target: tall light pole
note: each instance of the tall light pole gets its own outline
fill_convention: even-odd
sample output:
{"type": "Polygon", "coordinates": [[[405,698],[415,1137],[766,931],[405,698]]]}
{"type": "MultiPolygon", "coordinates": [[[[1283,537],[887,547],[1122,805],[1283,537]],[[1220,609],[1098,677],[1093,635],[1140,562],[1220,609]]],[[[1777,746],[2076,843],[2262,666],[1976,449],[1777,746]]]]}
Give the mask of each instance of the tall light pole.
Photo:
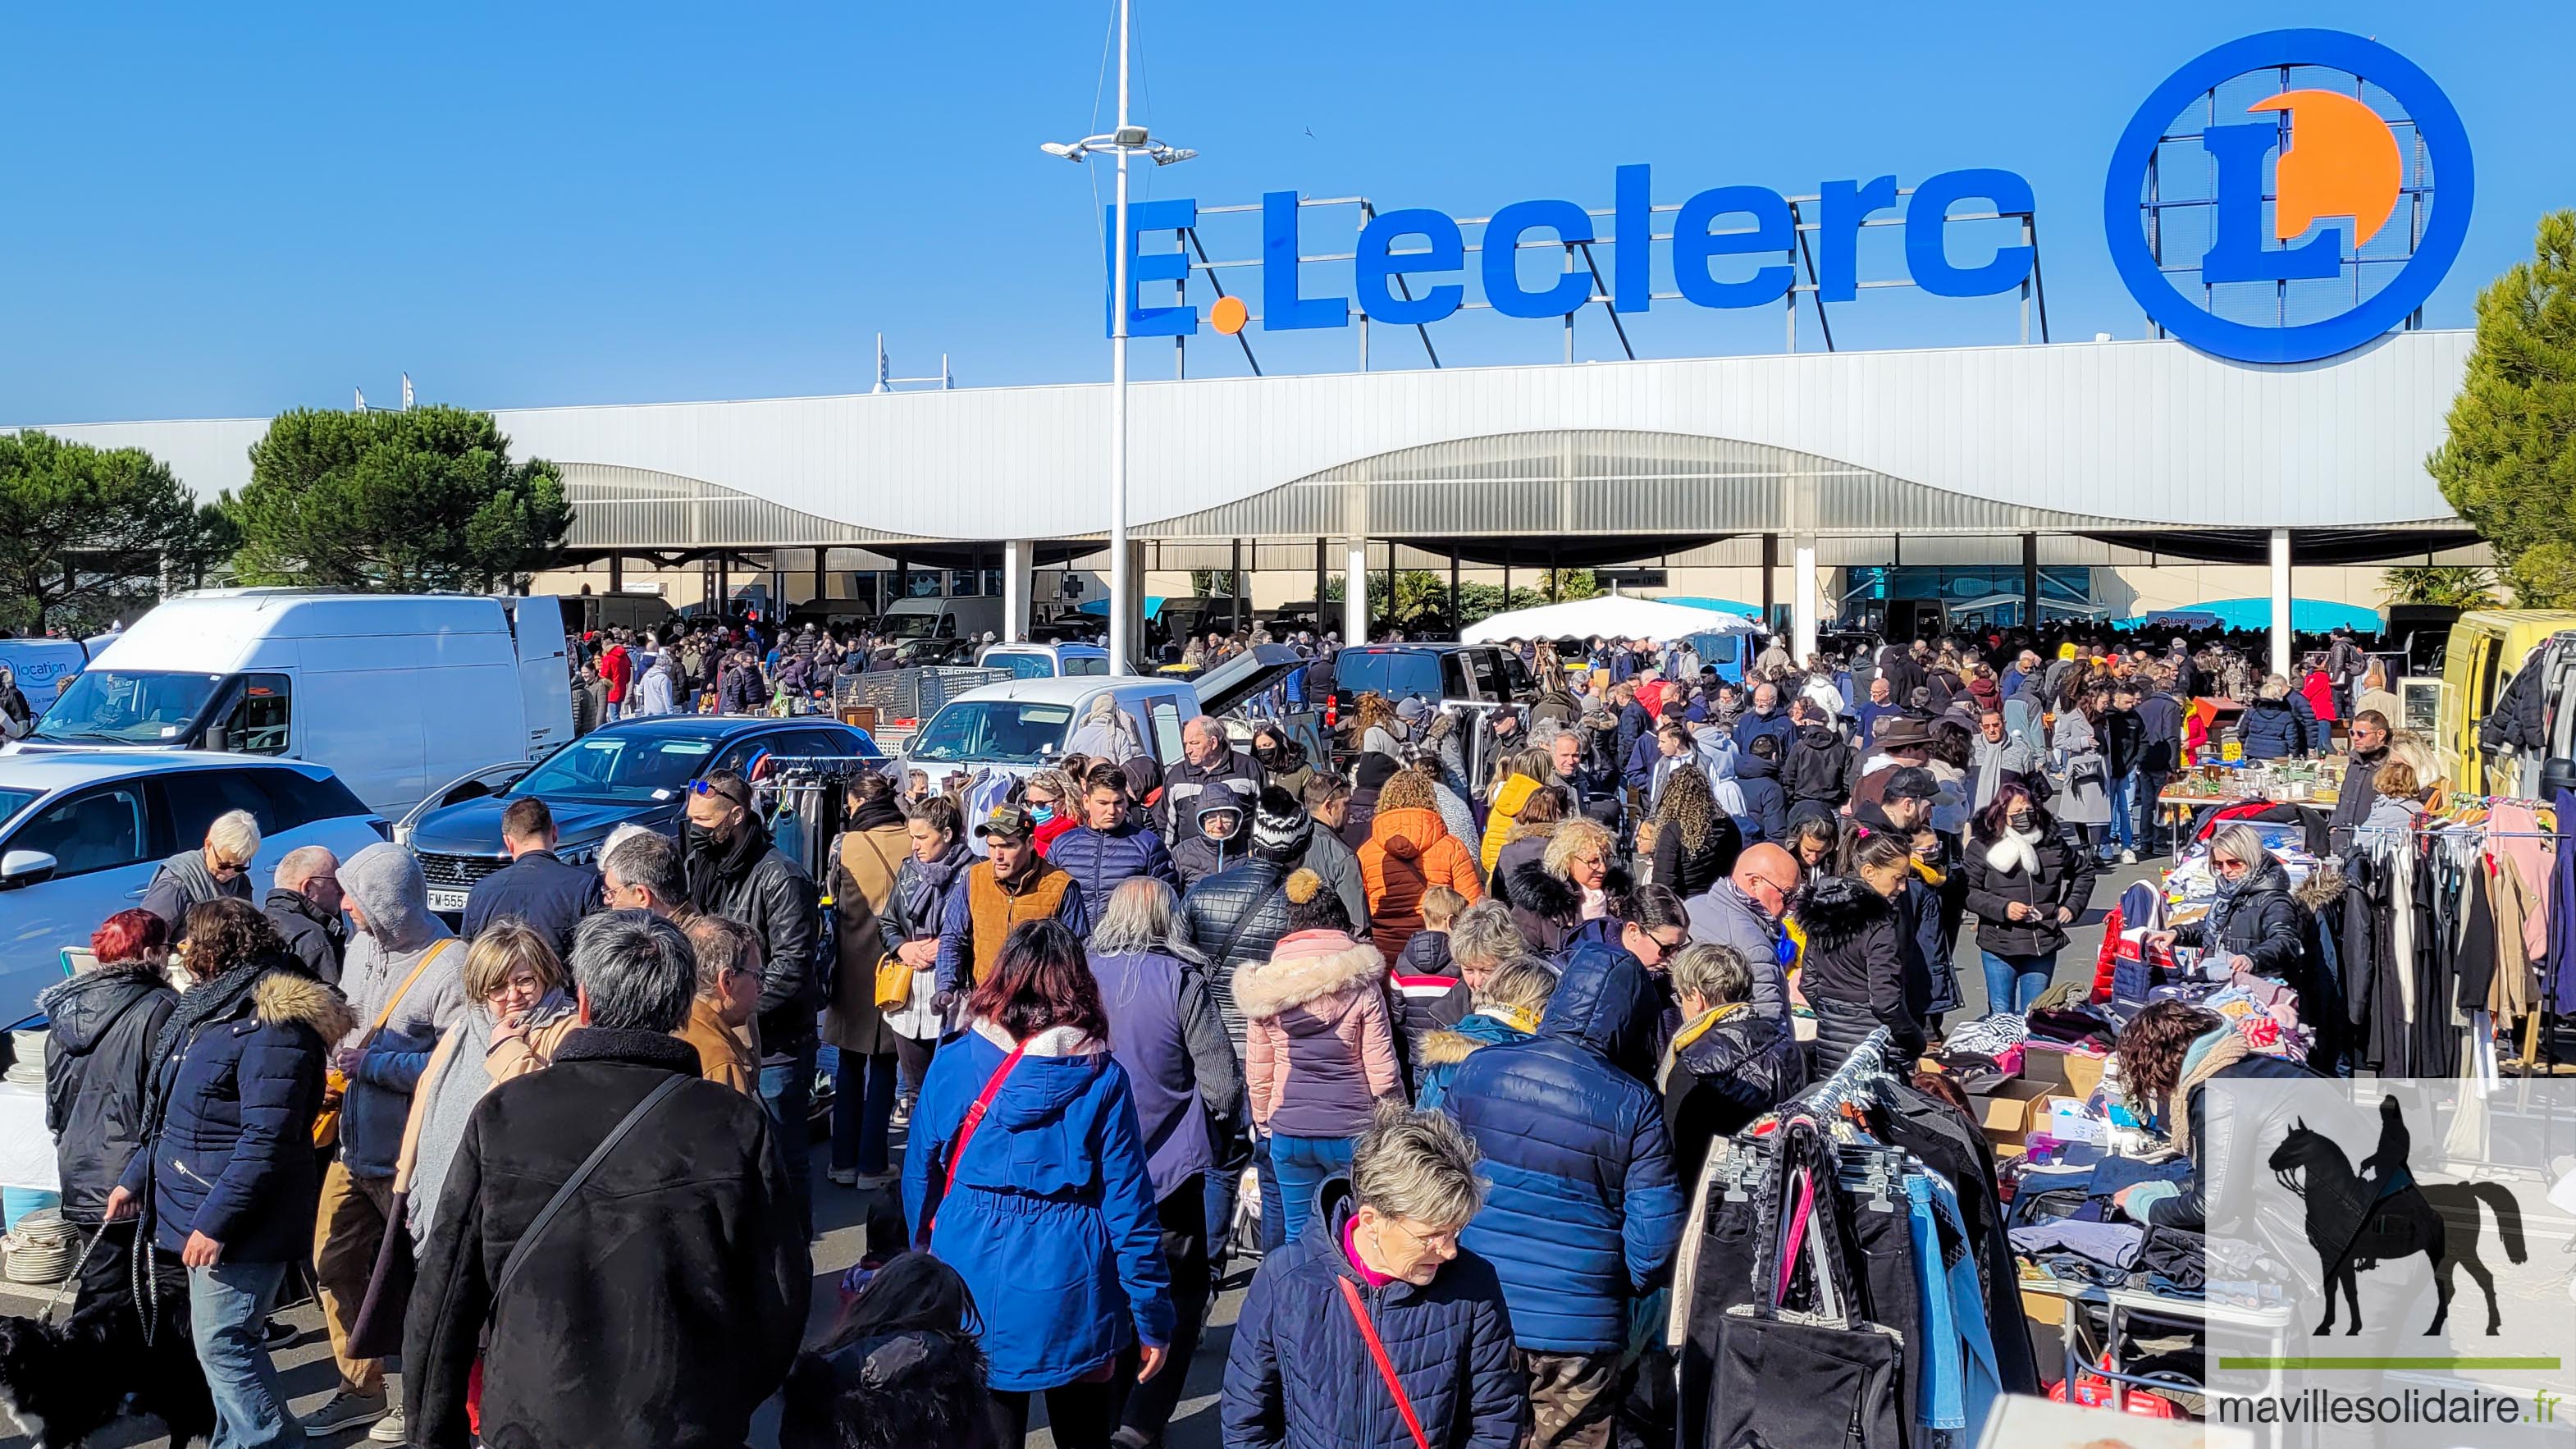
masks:
{"type": "Polygon", "coordinates": [[[1163,166],[1191,159],[1197,153],[1152,139],[1146,128],[1129,123],[1131,0],[1120,0],[1118,41],[1119,69],[1117,121],[1112,134],[1090,136],[1071,143],[1043,143],[1041,151],[1080,164],[1096,153],[1113,154],[1116,160],[1113,248],[1112,344],[1113,352],[1108,541],[1111,556],[1108,649],[1114,670],[1133,668],[1136,658],[1129,622],[1134,611],[1135,589],[1127,542],[1127,398],[1130,284],[1129,263],[1129,159],[1140,154],[1163,166]]]}

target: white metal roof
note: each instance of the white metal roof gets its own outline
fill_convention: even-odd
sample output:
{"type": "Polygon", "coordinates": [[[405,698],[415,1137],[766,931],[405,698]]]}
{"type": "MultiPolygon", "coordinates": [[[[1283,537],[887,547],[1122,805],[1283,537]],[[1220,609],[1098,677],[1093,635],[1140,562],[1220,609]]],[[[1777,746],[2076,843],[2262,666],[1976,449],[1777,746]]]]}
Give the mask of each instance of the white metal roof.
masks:
{"type": "MultiPolygon", "coordinates": [[[[2052,344],[1141,382],[1132,390],[1130,517],[1140,528],[1201,514],[1388,454],[1504,435],[1588,430],[1709,440],[1763,453],[1769,474],[1822,473],[1816,509],[1833,513],[1849,495],[1851,527],[1911,527],[1889,484],[2011,509],[2132,521],[2145,528],[2367,528],[2453,518],[2421,462],[2439,444],[2472,340],[2467,331],[2398,332],[2333,360],[2289,367],[2234,364],[2169,341],[2052,344]]],[[[1105,529],[1106,388],[1086,384],[782,399],[497,411],[517,453],[567,464],[568,477],[655,475],[663,486],[650,500],[584,502],[603,519],[630,509],[667,530],[694,510],[753,507],[763,529],[832,528],[927,539],[1064,538],[1105,529]]],[[[202,495],[243,485],[257,422],[222,421],[60,426],[62,437],[153,449],[202,495]]],[[[1437,532],[1437,512],[1408,520],[1408,531],[1437,532]]]]}

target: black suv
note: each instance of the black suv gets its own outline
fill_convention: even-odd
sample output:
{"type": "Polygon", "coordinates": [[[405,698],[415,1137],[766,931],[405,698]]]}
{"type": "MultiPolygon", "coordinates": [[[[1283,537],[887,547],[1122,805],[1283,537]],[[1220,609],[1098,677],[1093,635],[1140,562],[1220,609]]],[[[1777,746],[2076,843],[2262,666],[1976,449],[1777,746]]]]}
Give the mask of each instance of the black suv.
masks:
{"type": "Polygon", "coordinates": [[[1436,705],[1443,701],[1470,701],[1486,704],[1527,703],[1535,698],[1536,683],[1516,652],[1499,645],[1465,645],[1452,642],[1410,642],[1346,647],[1334,657],[1336,711],[1350,711],[1361,692],[1376,691],[1394,702],[1415,694],[1436,705]]]}

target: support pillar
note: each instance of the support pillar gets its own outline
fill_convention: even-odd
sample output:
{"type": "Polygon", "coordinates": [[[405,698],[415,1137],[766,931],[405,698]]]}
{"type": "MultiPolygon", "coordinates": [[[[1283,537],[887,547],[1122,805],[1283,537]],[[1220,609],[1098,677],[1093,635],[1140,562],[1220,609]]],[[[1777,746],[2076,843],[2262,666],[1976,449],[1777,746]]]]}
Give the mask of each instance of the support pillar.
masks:
{"type": "Polygon", "coordinates": [[[2024,627],[2030,630],[2035,640],[2041,622],[2038,535],[2034,532],[2022,534],[2022,592],[2024,600],[2024,627]]]}
{"type": "Polygon", "coordinates": [[[1023,642],[1029,637],[1032,603],[1034,542],[1026,540],[1008,540],[1003,543],[1003,594],[1005,605],[1003,639],[1008,642],[1023,642]]]}
{"type": "Polygon", "coordinates": [[[1814,535],[1802,533],[1793,537],[1793,570],[1791,607],[1792,625],[1792,652],[1798,665],[1803,666],[1807,658],[1817,651],[1819,625],[1816,544],[1814,535]]]}
{"type": "Polygon", "coordinates": [[[1368,642],[1368,603],[1367,599],[1368,547],[1365,537],[1351,539],[1346,542],[1344,577],[1345,596],[1342,633],[1344,645],[1358,645],[1368,642]]]}
{"type": "Polygon", "coordinates": [[[828,588],[827,565],[829,550],[828,546],[818,545],[814,551],[812,586],[812,602],[818,605],[828,602],[828,588]]]}
{"type": "Polygon", "coordinates": [[[1243,580],[1242,539],[1230,539],[1229,587],[1231,632],[1241,633],[1245,626],[1245,604],[1243,580]]]}
{"type": "Polygon", "coordinates": [[[1761,538],[1761,621],[1764,629],[1770,632],[1775,626],[1777,549],[1778,534],[1766,531],[1761,538]]]}
{"type": "Polygon", "coordinates": [[[608,592],[614,594],[623,592],[623,554],[612,552],[608,558],[609,571],[608,592]]]}
{"type": "Polygon", "coordinates": [[[1463,627],[1461,623],[1460,551],[1454,544],[1450,554],[1448,605],[1448,624],[1451,635],[1455,637],[1463,627]]]}
{"type": "Polygon", "coordinates": [[[2291,535],[2287,528],[2274,528],[2270,533],[2271,624],[2270,633],[2270,672],[2288,677],[2292,670],[2292,588],[2291,535]]]}
{"type": "Polygon", "coordinates": [[[899,553],[894,556],[895,566],[891,597],[884,601],[885,607],[889,607],[895,602],[909,597],[910,564],[906,556],[899,553]]]}
{"type": "Polygon", "coordinates": [[[1396,554],[1398,545],[1390,538],[1388,561],[1386,572],[1386,589],[1388,600],[1386,621],[1392,629],[1397,617],[1396,609],[1397,589],[1396,554]]]}
{"type": "Polygon", "coordinates": [[[1317,538],[1315,542],[1314,561],[1314,578],[1312,598],[1314,609],[1313,628],[1318,638],[1327,630],[1326,601],[1328,585],[1327,544],[1325,539],[1317,538]]]}
{"type": "Polygon", "coordinates": [[[1138,666],[1150,658],[1152,653],[1147,644],[1144,595],[1142,585],[1146,572],[1146,544],[1139,540],[1129,540],[1125,550],[1125,576],[1134,585],[1121,597],[1114,594],[1109,608],[1123,611],[1126,624],[1125,633],[1134,654],[1124,661],[1112,655],[1112,672],[1151,672],[1138,666]]]}

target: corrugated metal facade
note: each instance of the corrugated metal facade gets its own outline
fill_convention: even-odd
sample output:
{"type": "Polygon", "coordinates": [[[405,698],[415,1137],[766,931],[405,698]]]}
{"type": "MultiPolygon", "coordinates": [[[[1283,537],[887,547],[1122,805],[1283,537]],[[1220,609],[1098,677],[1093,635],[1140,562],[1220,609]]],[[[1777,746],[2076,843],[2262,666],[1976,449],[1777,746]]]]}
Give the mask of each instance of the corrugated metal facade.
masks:
{"type": "MultiPolygon", "coordinates": [[[[2376,528],[2452,518],[2421,463],[2437,443],[2472,340],[2466,331],[2396,333],[2333,362],[2265,368],[2220,361],[2173,342],[2083,343],[1137,383],[1132,393],[1130,520],[1145,532],[1216,530],[1292,534],[1587,530],[1716,532],[1801,525],[1796,497],[1770,498],[1761,476],[1816,478],[1814,527],[1828,530],[2071,528],[2081,519],[2191,528],[2376,528]],[[1520,439],[1559,434],[1560,466],[1538,471],[1520,439]]],[[[777,507],[759,526],[839,528],[827,540],[1069,538],[1103,531],[1108,398],[1100,384],[725,402],[499,411],[521,454],[693,481],[777,507]]],[[[203,494],[242,483],[257,421],[59,427],[63,436],[151,447],[203,494]]],[[[736,542],[827,542],[804,533],[736,542]]]]}

